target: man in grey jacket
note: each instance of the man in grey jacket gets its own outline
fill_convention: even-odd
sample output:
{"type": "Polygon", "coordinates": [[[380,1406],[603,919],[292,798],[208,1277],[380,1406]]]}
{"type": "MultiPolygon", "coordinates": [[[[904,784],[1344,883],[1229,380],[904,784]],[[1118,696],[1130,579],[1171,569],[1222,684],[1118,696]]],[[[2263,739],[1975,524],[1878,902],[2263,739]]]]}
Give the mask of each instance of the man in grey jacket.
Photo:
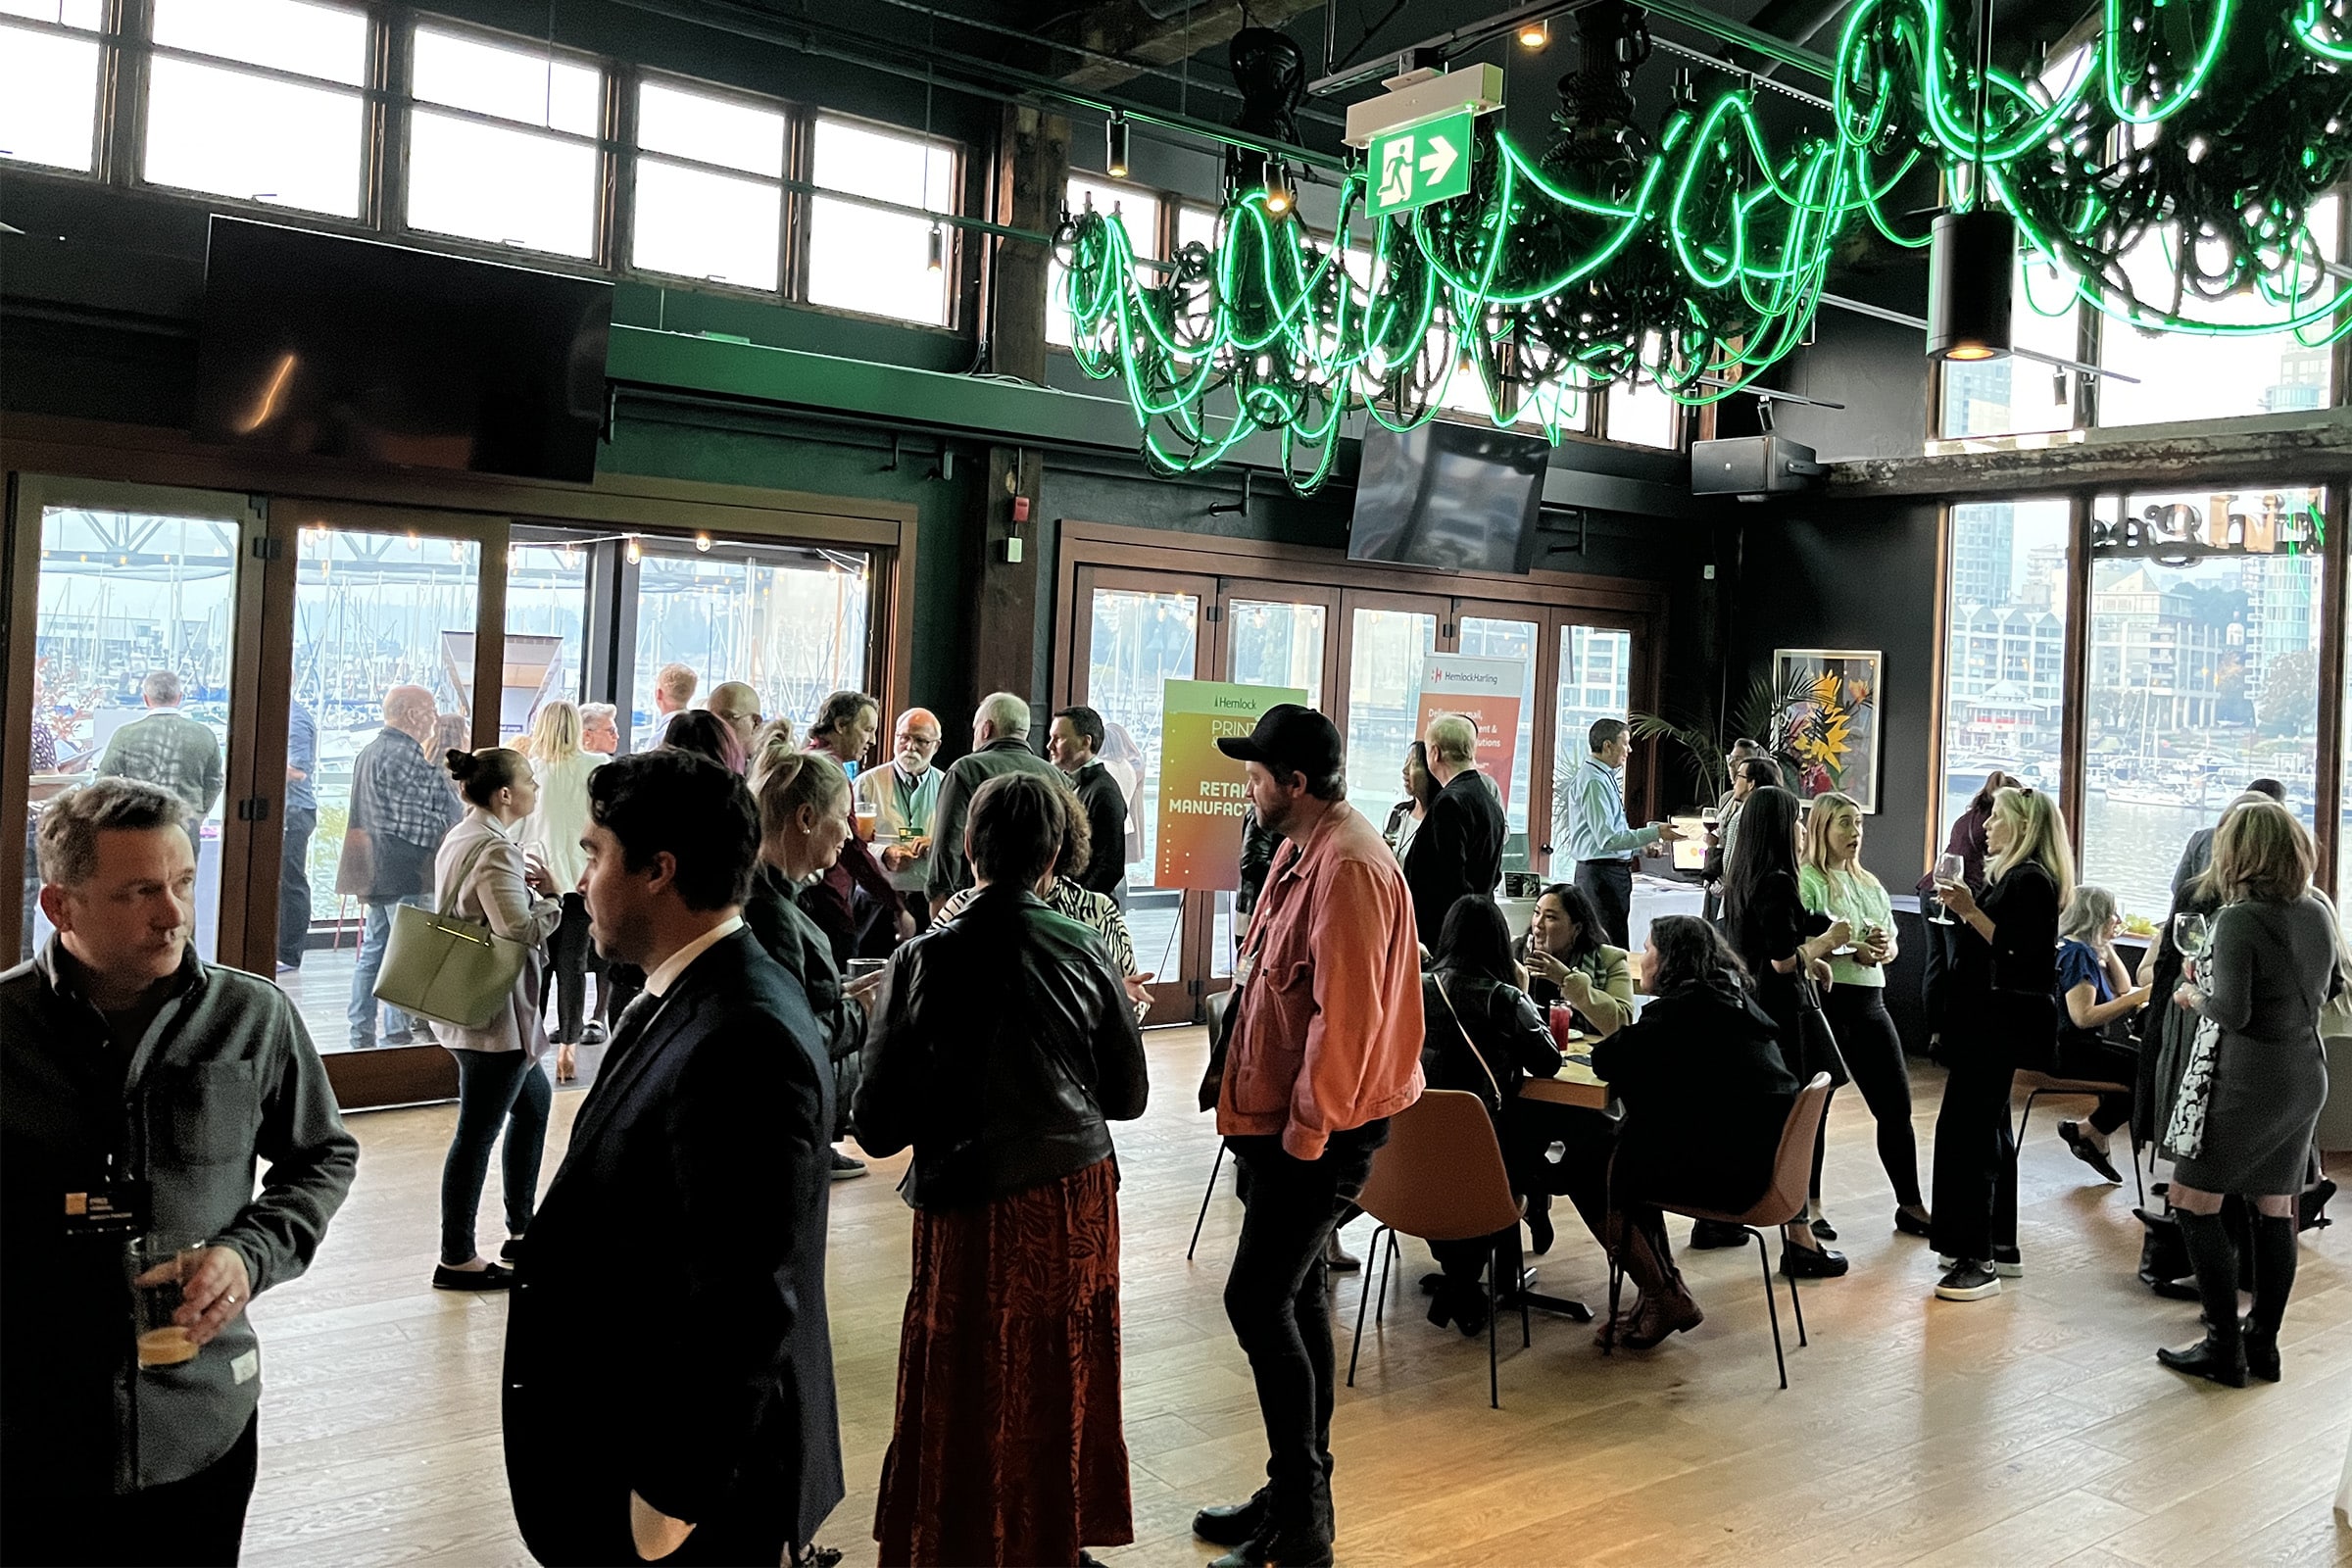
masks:
{"type": "Polygon", "coordinates": [[[200,961],[192,948],[194,865],[179,797],[151,783],[109,777],[57,798],[39,822],[40,905],[58,930],[34,959],[0,975],[0,1237],[10,1259],[0,1283],[0,1560],[11,1562],[234,1563],[256,1472],[261,1355],[246,1308],[253,1295],[302,1274],[354,1179],[358,1145],[342,1126],[322,1065],[287,997],[265,979],[200,961]],[[143,1370],[137,1363],[130,1256],[140,1241],[192,1249],[175,1320],[198,1348],[192,1360],[143,1370]]]}
{"type": "Polygon", "coordinates": [[[1031,720],[1031,709],[1023,699],[1005,691],[984,697],[973,717],[973,750],[945,770],[936,799],[932,861],[928,888],[931,906],[936,909],[956,893],[974,884],[964,845],[966,821],[971,799],[988,779],[1020,770],[1051,778],[1067,790],[1071,787],[1061,771],[1030,748],[1027,738],[1031,720]]]}

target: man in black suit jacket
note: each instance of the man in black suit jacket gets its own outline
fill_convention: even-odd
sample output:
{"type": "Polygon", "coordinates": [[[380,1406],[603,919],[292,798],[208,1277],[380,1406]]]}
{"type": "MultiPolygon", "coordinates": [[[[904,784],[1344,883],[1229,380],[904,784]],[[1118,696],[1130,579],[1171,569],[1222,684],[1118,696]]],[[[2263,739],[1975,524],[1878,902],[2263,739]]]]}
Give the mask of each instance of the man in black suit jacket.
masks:
{"type": "Polygon", "coordinates": [[[593,775],[583,892],[599,952],[647,970],[647,987],[615,1025],[598,1080],[579,1112],[567,1153],[524,1242],[507,1330],[504,1404],[507,1468],[517,1523],[541,1563],[774,1563],[805,1546],[845,1492],[823,1281],[833,1111],[825,1050],[802,987],[761,950],[739,914],[759,843],[757,812],[741,782],[713,762],[666,749],[612,760],[593,775]]]}
{"type": "Polygon", "coordinates": [[[1417,934],[1421,945],[1435,954],[1446,914],[1464,893],[1492,897],[1500,878],[1500,863],[1506,833],[1505,815],[1494,784],[1475,766],[1476,727],[1464,714],[1445,713],[1432,718],[1424,736],[1431,775],[1442,788],[1407,849],[1403,869],[1413,905],[1417,934]]]}

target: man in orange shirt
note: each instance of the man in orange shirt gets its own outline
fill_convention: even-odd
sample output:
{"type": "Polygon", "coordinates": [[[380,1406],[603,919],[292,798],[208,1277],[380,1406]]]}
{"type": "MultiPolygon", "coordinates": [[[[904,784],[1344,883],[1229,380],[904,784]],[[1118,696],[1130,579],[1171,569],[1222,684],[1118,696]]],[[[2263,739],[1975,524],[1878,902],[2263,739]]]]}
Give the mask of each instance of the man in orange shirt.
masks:
{"type": "Polygon", "coordinates": [[[1217,1107],[1217,1125],[1239,1165],[1246,1216],[1224,1297],[1228,1316],[1250,1362],[1269,1446],[1268,1482],[1246,1504],[1201,1509],[1193,1527],[1200,1538],[1233,1548],[1211,1568],[1327,1564],[1333,1560],[1330,1431],[1336,1374],[1325,1265],[1325,1245],[1364,1182],[1391,1116],[1420,1097],[1423,1021],[1414,918],[1404,878],[1375,826],[1346,802],[1341,738],[1327,716],[1285,703],[1266,710],[1250,736],[1219,740],[1219,749],[1247,763],[1249,799],[1259,822],[1285,840],[1258,900],[1236,971],[1233,1026],[1217,1107]]]}

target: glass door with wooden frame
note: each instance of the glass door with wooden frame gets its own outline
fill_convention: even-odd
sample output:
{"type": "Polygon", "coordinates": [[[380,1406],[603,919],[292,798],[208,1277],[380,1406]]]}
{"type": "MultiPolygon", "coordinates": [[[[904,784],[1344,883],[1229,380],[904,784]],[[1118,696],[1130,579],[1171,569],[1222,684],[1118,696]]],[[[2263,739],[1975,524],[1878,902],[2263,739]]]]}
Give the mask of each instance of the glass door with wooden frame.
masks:
{"type": "Polygon", "coordinates": [[[256,653],[242,589],[258,570],[259,513],[247,496],[24,475],[11,530],[18,603],[11,606],[8,710],[24,716],[6,738],[8,832],[0,865],[16,859],[21,895],[0,922],[11,961],[31,956],[56,929],[42,907],[36,840],[40,816],[61,795],[102,776],[120,776],[157,784],[183,801],[195,861],[193,941],[204,959],[267,970],[267,954],[248,955],[244,938],[252,794],[250,754],[239,750],[243,720],[255,710],[241,676],[256,653]]]}
{"type": "Polygon", "coordinates": [[[1450,634],[1450,604],[1445,598],[1350,592],[1343,594],[1343,666],[1345,765],[1350,802],[1394,840],[1401,805],[1408,803],[1403,773],[1412,743],[1419,738],[1417,716],[1428,656],[1443,648],[1442,635],[1450,634]]]}
{"type": "MultiPolygon", "coordinates": [[[[1283,687],[1305,691],[1309,708],[1328,711],[1328,673],[1338,668],[1337,642],[1341,622],[1339,590],[1305,585],[1226,579],[1219,581],[1218,618],[1223,630],[1223,679],[1236,684],[1283,687]]],[[[1213,993],[1228,987],[1242,932],[1234,919],[1235,895],[1228,890],[1213,894],[1213,920],[1204,975],[1204,992],[1213,993]]]]}
{"type": "Polygon", "coordinates": [[[454,1070],[424,1022],[377,1004],[371,986],[397,903],[428,903],[437,838],[464,808],[440,761],[448,751],[502,743],[501,708],[516,673],[505,667],[506,519],[280,501],[274,505],[270,532],[279,545],[269,583],[263,710],[285,714],[283,728],[256,738],[258,763],[283,772],[283,808],[276,821],[276,957],[279,982],[295,1001],[346,1107],[438,1099],[454,1093],[454,1070]],[[360,760],[379,747],[409,758],[398,768],[370,765],[385,783],[364,805],[354,799],[360,760]]]}
{"type": "MultiPolygon", "coordinates": [[[[1591,613],[1563,609],[1552,616],[1549,652],[1553,658],[1551,719],[1551,851],[1545,870],[1553,880],[1569,880],[1575,871],[1570,842],[1573,793],[1578,774],[1590,753],[1589,736],[1592,725],[1600,718],[1627,719],[1635,692],[1634,663],[1640,645],[1632,625],[1598,623],[1591,613]]],[[[1629,772],[1624,782],[1629,820],[1638,815],[1641,803],[1629,772]]]]}
{"type": "Polygon", "coordinates": [[[1520,666],[1517,716],[1507,769],[1494,766],[1482,735],[1480,761],[1502,791],[1507,830],[1500,868],[1507,873],[1531,870],[1535,864],[1537,842],[1530,833],[1531,806],[1538,783],[1539,763],[1535,755],[1539,724],[1536,697],[1547,611],[1536,606],[1482,605],[1456,601],[1452,651],[1462,656],[1507,662],[1520,666]]]}
{"type": "Polygon", "coordinates": [[[1188,1022],[1196,1012],[1198,964],[1190,961],[1187,944],[1206,928],[1209,896],[1156,884],[1156,816],[1164,733],[1163,685],[1168,679],[1212,679],[1213,641],[1204,651],[1200,633],[1217,592],[1212,578],[1088,567],[1077,574],[1068,687],[1078,701],[1101,713],[1107,733],[1102,756],[1128,798],[1126,916],[1140,971],[1154,977],[1147,1023],[1188,1022]]]}

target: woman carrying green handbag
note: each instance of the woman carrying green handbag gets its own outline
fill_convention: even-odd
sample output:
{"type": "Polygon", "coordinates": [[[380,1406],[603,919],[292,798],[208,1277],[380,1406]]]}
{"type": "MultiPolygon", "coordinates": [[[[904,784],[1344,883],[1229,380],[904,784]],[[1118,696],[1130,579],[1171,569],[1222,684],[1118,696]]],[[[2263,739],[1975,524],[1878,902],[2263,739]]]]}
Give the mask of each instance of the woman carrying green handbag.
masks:
{"type": "Polygon", "coordinates": [[[523,949],[523,959],[510,994],[480,1028],[434,1021],[433,1034],[456,1057],[460,1080],[459,1115],[442,1175],[440,1256],[431,1281],[437,1290],[487,1291],[511,1286],[512,1269],[480,1257],[473,1233],[491,1152],[502,1121],[507,1124],[503,1169],[510,1264],[533,1212],[552,1088],[539,1062],[547,1048],[540,1004],[545,943],[563,918],[557,890],[545,865],[527,857],[515,838],[517,826],[536,807],[538,788],[526,759],[509,748],[487,748],[473,753],[450,751],[445,761],[469,808],[442,842],[435,863],[436,908],[443,916],[477,924],[523,949]]]}

